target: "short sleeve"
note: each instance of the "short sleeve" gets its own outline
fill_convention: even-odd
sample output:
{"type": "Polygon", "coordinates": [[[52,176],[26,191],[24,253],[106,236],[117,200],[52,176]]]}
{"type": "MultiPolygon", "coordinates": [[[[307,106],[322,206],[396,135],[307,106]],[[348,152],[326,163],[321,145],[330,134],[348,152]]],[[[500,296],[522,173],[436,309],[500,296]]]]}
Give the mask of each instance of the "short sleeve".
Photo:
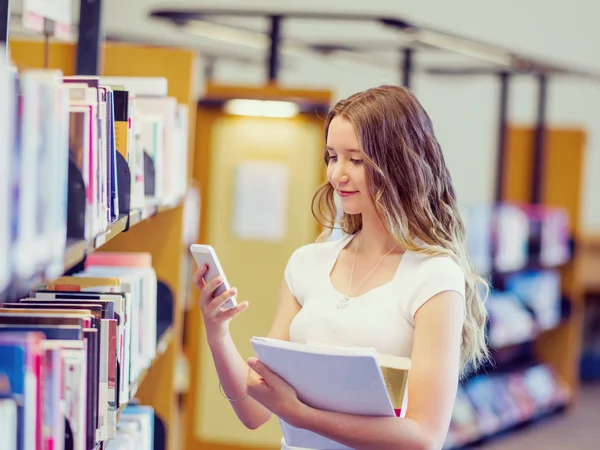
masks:
{"type": "Polygon", "coordinates": [[[317,244],[313,243],[301,247],[295,250],[290,257],[284,271],[284,279],[288,287],[300,305],[304,306],[304,300],[308,294],[311,284],[306,281],[314,278],[314,271],[318,266],[314,263],[318,260],[317,255],[317,244]]]}
{"type": "Polygon", "coordinates": [[[430,299],[441,292],[450,291],[458,292],[465,300],[465,277],[464,273],[458,264],[449,257],[443,256],[437,256],[435,257],[429,257],[424,260],[416,272],[414,280],[415,283],[413,293],[410,300],[409,311],[411,319],[414,319],[416,312],[430,299]]]}
{"type": "Polygon", "coordinates": [[[284,279],[288,287],[294,296],[294,297],[298,298],[295,280],[297,278],[298,268],[298,249],[290,256],[284,272],[284,279]]]}

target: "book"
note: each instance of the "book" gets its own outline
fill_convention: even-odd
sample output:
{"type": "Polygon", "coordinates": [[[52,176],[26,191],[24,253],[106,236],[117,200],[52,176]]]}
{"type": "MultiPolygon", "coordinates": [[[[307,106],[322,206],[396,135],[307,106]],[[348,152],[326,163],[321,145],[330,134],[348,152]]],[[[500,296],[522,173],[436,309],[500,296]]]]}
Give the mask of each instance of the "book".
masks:
{"type": "MultiPolygon", "coordinates": [[[[7,396],[9,394],[3,394],[0,390],[0,436],[2,436],[3,442],[3,447],[7,450],[18,450],[17,443],[18,428],[17,419],[17,401],[7,396]]],[[[0,376],[0,388],[5,382],[8,384],[4,376],[0,376]]]]}
{"type": "MultiPolygon", "coordinates": [[[[404,416],[406,412],[408,377],[412,363],[410,359],[393,355],[385,354],[378,352],[377,354],[379,363],[385,383],[397,416],[404,416]]],[[[353,348],[353,346],[346,345],[315,339],[308,339],[307,344],[316,346],[353,348]]]]}
{"type": "MultiPolygon", "coordinates": [[[[252,337],[251,342],[258,359],[295,389],[300,400],[313,408],[343,413],[367,416],[397,417],[397,410],[392,399],[395,395],[390,395],[382,367],[383,362],[393,393],[405,392],[407,376],[410,366],[410,359],[404,358],[394,359],[379,355],[375,349],[345,346],[325,343],[301,344],[262,337],[252,337]],[[398,371],[405,372],[398,377],[398,371]]],[[[294,427],[280,418],[279,420],[286,444],[293,447],[319,449],[346,450],[348,447],[312,432],[294,427]]]]}
{"type": "Polygon", "coordinates": [[[41,342],[43,338],[43,334],[35,333],[6,333],[0,334],[0,375],[6,380],[4,384],[10,389],[9,395],[17,402],[17,422],[18,426],[17,445],[18,450],[25,450],[42,447],[42,382],[44,375],[42,371],[42,352],[41,342]]]}
{"type": "MultiPolygon", "coordinates": [[[[0,96],[3,100],[0,104],[0,180],[8,180],[5,182],[0,183],[0,247],[3,251],[10,250],[11,238],[11,183],[7,181],[11,178],[11,153],[9,149],[12,147],[12,139],[16,109],[15,105],[16,101],[14,90],[15,86],[11,82],[11,73],[4,61],[6,56],[3,47],[0,51],[0,96]]],[[[11,274],[11,265],[8,258],[0,258],[0,293],[6,288],[10,280],[11,274]]]]}
{"type": "MultiPolygon", "coordinates": [[[[117,432],[116,437],[108,442],[104,450],[154,450],[155,446],[154,437],[154,424],[156,420],[154,409],[148,406],[132,405],[128,405],[123,411],[117,427],[117,432]]],[[[160,443],[156,443],[156,448],[164,448],[160,443]]]]}

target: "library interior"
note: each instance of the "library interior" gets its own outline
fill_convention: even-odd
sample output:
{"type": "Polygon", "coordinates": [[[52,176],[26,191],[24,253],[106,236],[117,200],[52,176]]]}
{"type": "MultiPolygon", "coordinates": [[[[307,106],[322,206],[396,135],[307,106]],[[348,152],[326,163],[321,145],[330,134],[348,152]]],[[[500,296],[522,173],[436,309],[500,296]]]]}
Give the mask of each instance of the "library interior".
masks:
{"type": "MultiPolygon", "coordinates": [[[[0,0],[0,437],[2,450],[241,450],[388,448],[593,450],[600,441],[600,200],[600,63],[597,48],[599,3],[588,0],[567,4],[535,0],[516,2],[373,0],[366,5],[330,0],[277,1],[207,0],[158,1],[140,0],[0,0]],[[329,196],[338,216],[326,242],[315,244],[327,226],[313,212],[314,194],[334,177],[325,121],[338,101],[377,86],[394,86],[414,95],[430,117],[456,193],[457,215],[465,224],[464,247],[474,269],[489,284],[482,332],[490,359],[457,378],[443,438],[424,446],[393,444],[357,431],[345,440],[273,414],[256,428],[237,418],[245,405],[261,406],[258,390],[283,378],[294,389],[299,401],[343,422],[351,415],[364,416],[399,416],[392,422],[412,421],[408,382],[415,365],[409,355],[387,355],[370,345],[315,341],[274,339],[269,333],[279,308],[278,300],[297,249],[337,244],[347,238],[346,191],[329,196]],[[206,310],[196,275],[204,263],[236,288],[237,315],[222,325],[244,361],[257,356],[270,370],[260,386],[237,398],[229,369],[217,368],[215,348],[209,341],[206,310]]],[[[310,314],[322,325],[342,327],[356,304],[334,298],[330,318],[319,317],[313,303],[310,314]]],[[[411,299],[373,288],[387,299],[372,295],[355,310],[373,314],[393,301],[397,311],[411,299]]],[[[254,370],[236,359],[236,369],[254,370]]]]}

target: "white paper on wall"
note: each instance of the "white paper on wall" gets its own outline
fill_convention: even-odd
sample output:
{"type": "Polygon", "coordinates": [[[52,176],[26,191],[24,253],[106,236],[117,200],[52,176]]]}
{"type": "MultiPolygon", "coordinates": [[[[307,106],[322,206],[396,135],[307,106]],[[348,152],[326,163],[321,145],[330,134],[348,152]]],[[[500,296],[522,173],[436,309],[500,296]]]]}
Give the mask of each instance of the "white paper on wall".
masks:
{"type": "Polygon", "coordinates": [[[234,178],[234,194],[232,222],[233,234],[240,239],[279,242],[285,237],[287,225],[287,209],[290,173],[289,167],[284,163],[257,160],[241,162],[237,167],[234,178]]]}

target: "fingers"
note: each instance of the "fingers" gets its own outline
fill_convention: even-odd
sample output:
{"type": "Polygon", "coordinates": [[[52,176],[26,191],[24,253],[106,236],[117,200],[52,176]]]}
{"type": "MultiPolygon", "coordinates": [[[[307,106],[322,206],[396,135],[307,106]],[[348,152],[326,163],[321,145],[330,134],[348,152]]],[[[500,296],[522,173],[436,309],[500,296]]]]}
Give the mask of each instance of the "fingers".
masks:
{"type": "Polygon", "coordinates": [[[237,294],[237,289],[234,287],[224,292],[220,295],[214,298],[209,300],[209,304],[207,306],[207,312],[211,314],[215,314],[219,312],[226,302],[237,294]]]}
{"type": "Polygon", "coordinates": [[[236,316],[247,308],[249,304],[248,304],[247,300],[243,302],[238,304],[235,308],[219,311],[218,314],[219,319],[224,320],[229,320],[236,316]]]}
{"type": "Polygon", "coordinates": [[[276,375],[272,372],[261,362],[257,358],[251,357],[247,361],[250,368],[255,372],[268,384],[269,384],[276,380],[276,375]]]}
{"type": "Polygon", "coordinates": [[[204,286],[204,281],[203,279],[208,269],[208,267],[206,264],[201,267],[198,268],[193,275],[193,279],[192,277],[194,283],[198,289],[202,289],[204,286]]]}
{"type": "MultiPolygon", "coordinates": [[[[202,310],[206,308],[213,303],[213,300],[219,299],[220,296],[213,299],[214,292],[224,281],[221,276],[216,277],[208,282],[205,282],[203,287],[201,289],[200,301],[202,310]]],[[[225,293],[221,295],[225,295],[225,293]]]]}

